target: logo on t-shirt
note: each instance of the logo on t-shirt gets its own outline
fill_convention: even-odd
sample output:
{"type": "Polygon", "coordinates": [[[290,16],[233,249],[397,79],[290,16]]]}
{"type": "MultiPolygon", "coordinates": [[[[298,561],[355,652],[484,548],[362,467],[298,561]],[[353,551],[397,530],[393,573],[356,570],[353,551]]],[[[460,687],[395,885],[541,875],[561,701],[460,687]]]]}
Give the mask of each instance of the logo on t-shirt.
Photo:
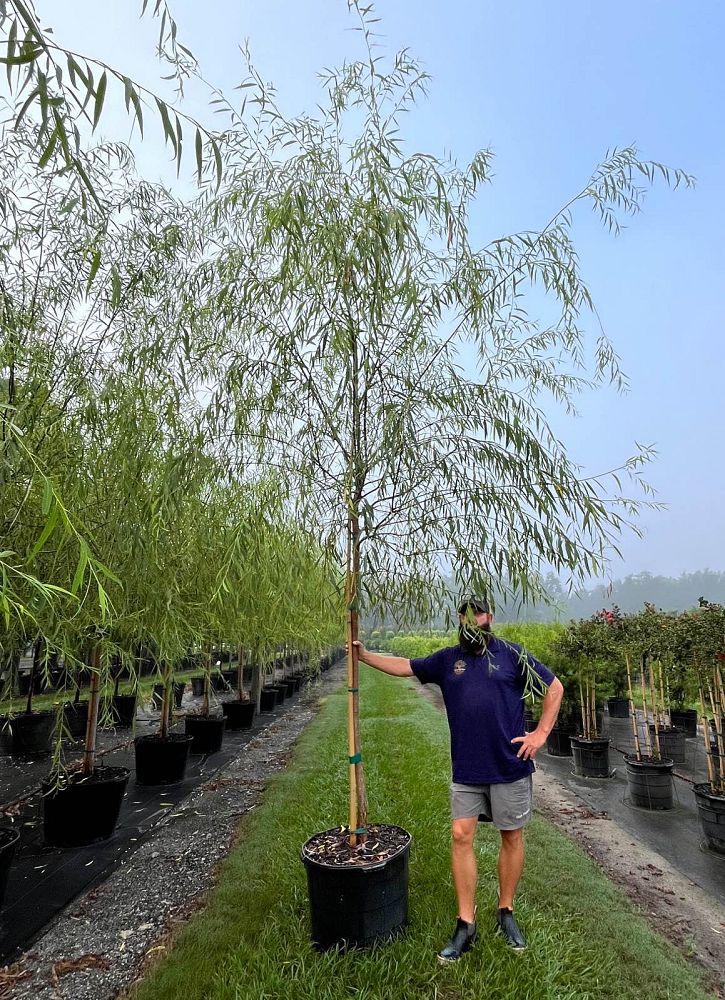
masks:
{"type": "Polygon", "coordinates": [[[466,665],[465,661],[458,659],[454,664],[454,673],[457,675],[463,674],[466,670],[466,665]]]}

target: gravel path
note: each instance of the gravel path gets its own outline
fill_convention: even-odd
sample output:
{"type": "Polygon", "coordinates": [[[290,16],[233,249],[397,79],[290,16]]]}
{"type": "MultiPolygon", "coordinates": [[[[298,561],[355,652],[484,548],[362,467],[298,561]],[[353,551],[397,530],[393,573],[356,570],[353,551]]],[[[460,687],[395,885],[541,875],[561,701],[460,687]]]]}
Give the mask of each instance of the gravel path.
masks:
{"type": "Polygon", "coordinates": [[[199,907],[202,895],[214,884],[216,867],[230,850],[240,818],[259,803],[268,779],[286,765],[295,741],[320,708],[321,700],[344,680],[344,667],[338,664],[307,689],[290,708],[247,744],[241,754],[204,785],[197,788],[175,811],[163,819],[152,834],[108,880],[77,899],[58,916],[34,947],[12,966],[0,972],[0,997],[15,1000],[110,1000],[137,980],[145,965],[165,952],[169,929],[190,916],[199,907]]]}

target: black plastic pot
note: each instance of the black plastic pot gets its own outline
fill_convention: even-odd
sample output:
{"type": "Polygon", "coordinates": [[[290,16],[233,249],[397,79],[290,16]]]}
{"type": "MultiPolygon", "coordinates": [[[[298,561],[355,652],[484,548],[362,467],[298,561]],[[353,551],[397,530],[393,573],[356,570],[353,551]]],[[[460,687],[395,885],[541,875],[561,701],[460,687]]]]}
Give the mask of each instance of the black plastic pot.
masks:
{"type": "Polygon", "coordinates": [[[236,689],[238,686],[237,682],[238,678],[238,673],[237,669],[222,670],[222,675],[230,689],[236,689]]]}
{"type": "Polygon", "coordinates": [[[621,698],[610,698],[607,703],[609,715],[612,718],[627,719],[630,713],[629,706],[629,700],[621,698]]]}
{"type": "Polygon", "coordinates": [[[128,728],[132,726],[135,719],[136,711],[137,697],[134,693],[130,695],[114,695],[112,698],[112,706],[111,710],[115,725],[124,728],[128,728]]]}
{"type": "Polygon", "coordinates": [[[227,721],[227,728],[230,730],[248,729],[252,727],[255,707],[254,703],[250,701],[246,702],[237,700],[223,703],[222,706],[223,714],[227,721]]]}
{"type": "Polygon", "coordinates": [[[283,703],[287,696],[287,690],[286,686],[279,683],[277,683],[274,685],[276,692],[276,702],[278,706],[283,703]]]}
{"type": "MultiPolygon", "coordinates": [[[[176,708],[181,708],[185,687],[185,683],[179,682],[173,682],[173,695],[174,703],[176,708]]],[[[155,684],[153,690],[153,702],[154,706],[157,710],[161,709],[163,702],[164,684],[155,684]]]]}
{"type": "Polygon", "coordinates": [[[609,747],[611,742],[609,738],[584,739],[580,736],[570,736],[570,743],[572,751],[574,773],[580,776],[598,778],[606,778],[610,777],[609,758],[609,747]]]}
{"type": "Polygon", "coordinates": [[[548,753],[553,756],[572,756],[571,739],[573,734],[571,729],[567,727],[555,727],[550,731],[546,741],[548,753]]]}
{"type": "Polygon", "coordinates": [[[46,843],[52,846],[65,847],[78,847],[108,839],[115,830],[130,774],[128,768],[114,767],[97,767],[93,775],[85,779],[79,774],[72,775],[69,784],[63,789],[51,791],[52,785],[47,781],[42,784],[44,834],[46,843]]]}
{"type": "Polygon", "coordinates": [[[218,752],[222,746],[226,719],[222,716],[193,716],[187,715],[185,719],[185,734],[194,737],[189,751],[193,754],[208,754],[218,752]]]}
{"type": "Polygon", "coordinates": [[[192,693],[194,697],[202,697],[204,693],[205,676],[193,676],[191,679],[192,689],[192,693]]]}
{"type": "Polygon", "coordinates": [[[171,734],[164,738],[156,734],[136,738],[135,743],[136,781],[142,785],[174,784],[184,779],[192,740],[191,735],[171,734]]]}
{"type": "Polygon", "coordinates": [[[686,738],[693,738],[697,736],[697,731],[698,715],[696,710],[679,710],[673,709],[670,714],[673,727],[683,730],[686,738]]]}
{"type": "Polygon", "coordinates": [[[629,800],[632,805],[649,810],[665,810],[673,808],[673,781],[672,774],[674,763],[671,759],[663,759],[659,761],[644,758],[640,760],[633,756],[625,756],[626,773],[628,785],[629,800]]]}
{"type": "Polygon", "coordinates": [[[79,740],[85,738],[87,728],[89,701],[82,701],[78,702],[68,702],[63,705],[64,719],[64,724],[73,739],[79,740]]]}
{"type": "Polygon", "coordinates": [[[18,715],[9,720],[3,720],[2,736],[3,740],[11,754],[34,756],[42,756],[50,753],[50,746],[56,720],[55,711],[42,711],[29,714],[18,715]]]}
{"type": "Polygon", "coordinates": [[[13,828],[5,827],[0,827],[0,906],[2,906],[6,890],[9,873],[16,850],[19,839],[19,832],[13,828]]]}
{"type": "Polygon", "coordinates": [[[700,824],[704,835],[707,848],[720,855],[725,856],[725,795],[717,795],[713,793],[710,784],[706,783],[695,784],[693,789],[695,796],[700,824]]]}
{"type": "Polygon", "coordinates": [[[303,846],[301,858],[307,872],[308,890],[311,918],[311,938],[317,949],[324,950],[335,946],[348,947],[368,947],[376,942],[386,940],[402,932],[408,921],[408,870],[410,843],[409,838],[405,847],[381,864],[367,867],[344,867],[332,866],[306,856],[303,846]]]}
{"type": "Polygon", "coordinates": [[[211,689],[217,692],[223,692],[228,690],[229,686],[226,680],[222,674],[217,673],[211,675],[211,689]]]}
{"type": "Polygon", "coordinates": [[[285,687],[286,691],[286,697],[292,697],[296,691],[295,682],[291,678],[287,678],[280,683],[285,687]]]}
{"type": "Polygon", "coordinates": [[[275,708],[277,700],[277,693],[276,689],[270,688],[262,688],[260,694],[260,712],[269,713],[273,712],[275,708]]]}
{"type": "MultiPolygon", "coordinates": [[[[686,737],[683,729],[659,727],[659,737],[660,751],[663,758],[670,758],[676,763],[684,763],[686,760],[686,746],[685,741],[686,737]]],[[[650,724],[650,733],[654,734],[654,728],[653,724],[650,724]]],[[[653,734],[651,739],[654,740],[653,734]]]]}

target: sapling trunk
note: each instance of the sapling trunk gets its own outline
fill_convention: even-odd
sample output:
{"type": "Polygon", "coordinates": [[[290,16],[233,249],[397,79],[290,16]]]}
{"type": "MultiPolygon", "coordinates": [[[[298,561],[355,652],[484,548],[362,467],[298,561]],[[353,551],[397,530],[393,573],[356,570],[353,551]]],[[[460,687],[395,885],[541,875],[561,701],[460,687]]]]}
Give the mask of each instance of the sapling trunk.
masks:
{"type": "Polygon", "coordinates": [[[245,700],[244,697],[243,678],[244,664],[244,653],[243,646],[240,644],[238,648],[238,663],[237,670],[238,692],[238,699],[241,701],[245,700]]]}
{"type": "Polygon", "coordinates": [[[161,716],[159,730],[159,734],[162,739],[168,739],[172,709],[172,685],[173,675],[170,662],[165,661],[163,671],[163,692],[161,710],[161,716]]]}
{"type": "Polygon", "coordinates": [[[32,713],[32,705],[35,686],[37,673],[37,668],[41,652],[41,641],[39,638],[33,647],[33,655],[31,668],[29,689],[27,698],[25,711],[28,715],[32,713]]]}
{"type": "Polygon", "coordinates": [[[641,672],[640,670],[643,705],[645,744],[647,752],[647,756],[653,758],[652,743],[649,732],[649,717],[648,704],[646,696],[645,675],[645,670],[647,658],[646,654],[642,656],[641,665],[641,672]]]}
{"type": "Polygon", "coordinates": [[[661,760],[661,750],[659,738],[659,720],[657,700],[657,691],[652,664],[651,657],[648,661],[649,684],[652,702],[654,733],[654,742],[656,758],[661,760]]]}
{"type": "Polygon", "coordinates": [[[261,707],[262,670],[261,665],[256,655],[252,667],[252,675],[251,698],[255,705],[255,712],[259,714],[261,707]]]}
{"type": "Polygon", "coordinates": [[[94,646],[91,652],[91,672],[89,702],[87,723],[84,752],[81,771],[84,776],[90,776],[94,773],[98,715],[100,696],[100,672],[101,656],[99,647],[94,646]]]}
{"type": "Polygon", "coordinates": [[[207,664],[207,668],[205,672],[204,684],[203,707],[203,713],[204,717],[208,717],[210,713],[210,697],[211,675],[213,655],[213,650],[212,645],[210,642],[208,653],[207,664]]]}
{"type": "Polygon", "coordinates": [[[629,655],[625,653],[625,660],[628,686],[630,710],[630,716],[632,724],[636,755],[639,760],[642,756],[637,724],[635,707],[633,699],[633,693],[629,655]]]}
{"type": "Polygon", "coordinates": [[[581,706],[582,724],[582,730],[584,739],[589,739],[588,730],[588,721],[583,684],[580,678],[579,684],[580,702],[581,706]]]}
{"type": "Polygon", "coordinates": [[[347,661],[348,697],[348,737],[350,793],[349,826],[350,833],[349,842],[352,847],[367,841],[367,798],[361,752],[359,717],[359,665],[357,641],[359,632],[358,599],[359,571],[359,522],[356,516],[349,516],[348,521],[348,553],[345,589],[348,612],[347,629],[348,651],[347,661]]]}
{"type": "Polygon", "coordinates": [[[597,737],[596,709],[596,681],[594,676],[592,676],[591,685],[590,710],[590,739],[593,739],[597,737]]]}
{"type": "Polygon", "coordinates": [[[705,749],[709,784],[714,793],[717,789],[715,770],[712,757],[713,757],[710,739],[709,726],[705,705],[705,700],[702,686],[700,685],[699,689],[705,749]]]}

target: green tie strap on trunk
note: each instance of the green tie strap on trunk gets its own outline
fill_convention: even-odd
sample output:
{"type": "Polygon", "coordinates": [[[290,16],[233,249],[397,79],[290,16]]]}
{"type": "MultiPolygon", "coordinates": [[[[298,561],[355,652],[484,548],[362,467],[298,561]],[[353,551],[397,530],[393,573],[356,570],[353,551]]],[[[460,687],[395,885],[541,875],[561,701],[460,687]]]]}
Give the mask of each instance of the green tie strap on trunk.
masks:
{"type": "Polygon", "coordinates": [[[356,754],[348,758],[350,764],[354,764],[361,763],[362,759],[361,753],[356,754]]]}
{"type": "Polygon", "coordinates": [[[354,832],[356,835],[360,835],[367,834],[368,832],[368,828],[366,827],[359,827],[361,828],[357,828],[354,832]]]}
{"type": "Polygon", "coordinates": [[[358,687],[353,687],[355,688],[348,687],[347,691],[350,693],[356,693],[360,690],[359,689],[358,687]]]}

